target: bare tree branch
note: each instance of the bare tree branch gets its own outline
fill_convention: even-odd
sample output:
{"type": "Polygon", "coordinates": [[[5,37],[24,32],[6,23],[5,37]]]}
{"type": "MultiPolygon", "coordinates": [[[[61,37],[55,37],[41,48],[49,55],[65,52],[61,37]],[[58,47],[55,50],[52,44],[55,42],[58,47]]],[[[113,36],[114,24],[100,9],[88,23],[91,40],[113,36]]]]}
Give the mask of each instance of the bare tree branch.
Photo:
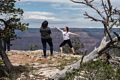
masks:
{"type": "Polygon", "coordinates": [[[75,3],[86,4],[85,2],[81,1],[77,2],[79,1],[70,0],[75,3]]]}
{"type": "Polygon", "coordinates": [[[91,19],[93,21],[97,21],[102,22],[102,20],[101,20],[89,15],[86,11],[84,15],[87,16],[85,17],[91,19]]]}
{"type": "Polygon", "coordinates": [[[109,26],[109,30],[113,28],[113,27],[118,21],[119,20],[114,20],[114,22],[109,26]]]}
{"type": "MultiPolygon", "coordinates": [[[[102,4],[101,2],[102,6],[101,5],[102,9],[101,11],[101,8],[97,8],[94,4],[93,2],[96,0],[90,0],[92,1],[88,0],[77,1],[71,0],[72,2],[86,5],[87,6],[95,11],[96,11],[96,13],[101,17],[97,18],[99,17],[96,17],[89,15],[86,11],[84,15],[86,16],[86,18],[93,20],[91,21],[101,22],[102,23],[104,27],[104,32],[106,33],[104,33],[107,38],[108,36],[110,40],[109,43],[110,44],[105,45],[106,47],[102,50],[98,52],[100,53],[105,49],[109,48],[110,46],[111,44],[112,46],[115,41],[111,36],[110,31],[111,33],[110,29],[112,29],[114,25],[120,25],[120,10],[116,8],[113,8],[112,3],[111,5],[111,0],[101,0],[102,4]],[[110,45],[108,46],[106,45],[110,45]],[[119,17],[116,17],[117,16],[119,17]]],[[[95,52],[94,51],[96,51],[97,50],[93,50],[93,51],[93,53],[97,53],[95,52]]],[[[119,37],[117,37],[118,39],[119,41],[119,37]]]]}
{"type": "Polygon", "coordinates": [[[118,39],[119,42],[120,40],[120,35],[118,33],[114,32],[113,32],[116,36],[118,39]]]}
{"type": "Polygon", "coordinates": [[[110,17],[112,12],[112,8],[111,1],[109,0],[107,0],[109,8],[109,15],[110,17]]]}
{"type": "Polygon", "coordinates": [[[107,16],[107,9],[106,11],[107,6],[105,5],[103,0],[102,1],[102,5],[105,13],[107,16]]]}
{"type": "Polygon", "coordinates": [[[94,6],[92,6],[94,5],[90,3],[94,1],[95,0],[87,1],[89,0],[84,0],[84,3],[83,1],[77,2],[79,1],[70,0],[75,3],[83,4],[90,7],[98,13],[102,19],[106,19],[105,18],[100,11],[101,10],[99,10],[94,6]]]}

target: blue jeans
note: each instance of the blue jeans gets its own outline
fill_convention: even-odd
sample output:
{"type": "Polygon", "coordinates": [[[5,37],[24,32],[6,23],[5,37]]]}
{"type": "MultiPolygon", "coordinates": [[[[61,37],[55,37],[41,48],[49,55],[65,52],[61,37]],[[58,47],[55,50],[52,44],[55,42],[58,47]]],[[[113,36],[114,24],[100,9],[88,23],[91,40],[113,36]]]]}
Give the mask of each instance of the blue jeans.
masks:
{"type": "Polygon", "coordinates": [[[50,39],[41,39],[43,47],[43,52],[45,57],[46,56],[46,52],[47,44],[47,42],[50,47],[50,52],[52,56],[53,54],[53,47],[52,38],[48,38],[50,39]]]}

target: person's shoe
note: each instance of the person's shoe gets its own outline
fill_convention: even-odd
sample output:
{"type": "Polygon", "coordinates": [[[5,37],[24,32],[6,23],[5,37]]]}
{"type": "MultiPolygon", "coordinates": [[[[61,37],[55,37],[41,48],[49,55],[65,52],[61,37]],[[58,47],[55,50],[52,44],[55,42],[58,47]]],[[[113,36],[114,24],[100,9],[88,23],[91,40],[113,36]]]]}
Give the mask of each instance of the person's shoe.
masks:
{"type": "Polygon", "coordinates": [[[43,58],[47,58],[47,56],[43,55],[41,56],[40,57],[40,58],[43,57],[43,58]]]}
{"type": "Polygon", "coordinates": [[[76,55],[76,53],[73,53],[73,55],[76,55]]]}
{"type": "Polygon", "coordinates": [[[49,55],[52,56],[53,56],[53,54],[49,55]]]}

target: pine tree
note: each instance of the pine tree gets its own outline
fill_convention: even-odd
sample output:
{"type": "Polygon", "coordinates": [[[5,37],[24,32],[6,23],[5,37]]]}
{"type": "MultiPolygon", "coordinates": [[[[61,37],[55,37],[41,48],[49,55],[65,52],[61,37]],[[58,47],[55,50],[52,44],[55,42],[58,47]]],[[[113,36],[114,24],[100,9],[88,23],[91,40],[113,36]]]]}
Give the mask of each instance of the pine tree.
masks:
{"type": "Polygon", "coordinates": [[[9,72],[12,68],[12,63],[11,65],[10,61],[7,56],[5,52],[4,47],[2,44],[7,40],[11,40],[11,38],[15,38],[16,36],[15,32],[16,28],[18,30],[25,31],[23,30],[27,29],[28,24],[22,22],[23,13],[24,13],[22,9],[18,8],[15,7],[16,0],[0,0],[0,56],[1,56],[4,63],[8,70],[9,72]]]}

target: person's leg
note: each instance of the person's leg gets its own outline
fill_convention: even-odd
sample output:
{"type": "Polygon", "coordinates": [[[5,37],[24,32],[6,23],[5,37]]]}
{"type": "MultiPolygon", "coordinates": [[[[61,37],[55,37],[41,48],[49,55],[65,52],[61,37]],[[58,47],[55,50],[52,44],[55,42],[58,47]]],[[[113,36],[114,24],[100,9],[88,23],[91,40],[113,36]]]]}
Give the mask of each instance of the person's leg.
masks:
{"type": "Polygon", "coordinates": [[[60,44],[59,48],[60,47],[61,54],[63,54],[63,48],[62,47],[66,44],[66,40],[65,40],[60,44]]]}
{"type": "Polygon", "coordinates": [[[60,47],[60,53],[63,53],[63,49],[64,48],[60,47]]]}
{"type": "Polygon", "coordinates": [[[45,39],[41,39],[43,47],[44,58],[45,56],[46,58],[46,40],[45,39]]]}
{"type": "Polygon", "coordinates": [[[72,47],[71,49],[73,53],[74,55],[75,53],[75,49],[72,47]]]}
{"type": "Polygon", "coordinates": [[[52,39],[48,39],[47,41],[50,47],[50,51],[52,57],[53,54],[53,44],[52,39]]]}
{"type": "Polygon", "coordinates": [[[67,41],[67,42],[70,47],[72,51],[72,53],[76,54],[75,53],[75,51],[70,40],[67,41]]]}

